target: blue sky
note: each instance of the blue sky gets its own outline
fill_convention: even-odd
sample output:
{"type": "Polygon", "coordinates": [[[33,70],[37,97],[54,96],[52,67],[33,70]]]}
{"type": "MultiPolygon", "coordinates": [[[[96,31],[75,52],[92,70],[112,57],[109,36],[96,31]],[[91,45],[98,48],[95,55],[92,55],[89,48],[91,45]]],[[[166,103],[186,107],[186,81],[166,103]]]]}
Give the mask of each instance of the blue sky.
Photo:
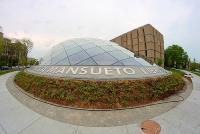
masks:
{"type": "Polygon", "coordinates": [[[163,1],[159,0],[105,0],[98,1],[90,0],[41,0],[25,0],[21,1],[15,0],[0,0],[0,24],[3,28],[4,36],[10,38],[30,38],[34,43],[34,47],[32,51],[29,55],[31,57],[38,58],[50,47],[58,43],[68,39],[87,37],[109,40],[131,30],[146,24],[150,24],[163,34],[165,48],[171,45],[176,44],[182,47],[188,54],[192,61],[195,57],[198,62],[200,62],[200,0],[167,0],[163,1]]]}

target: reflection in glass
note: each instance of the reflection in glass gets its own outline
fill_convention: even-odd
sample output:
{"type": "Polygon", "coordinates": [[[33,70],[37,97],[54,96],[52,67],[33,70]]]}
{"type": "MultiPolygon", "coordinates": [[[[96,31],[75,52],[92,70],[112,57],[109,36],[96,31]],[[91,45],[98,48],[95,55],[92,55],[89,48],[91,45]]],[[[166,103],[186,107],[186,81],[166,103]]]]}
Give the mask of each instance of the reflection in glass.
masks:
{"type": "Polygon", "coordinates": [[[62,48],[56,51],[53,50],[52,58],[53,57],[54,57],[64,52],[65,52],[64,48],[62,48]]]}
{"type": "Polygon", "coordinates": [[[117,62],[111,65],[114,65],[119,66],[117,65],[122,66],[120,65],[124,66],[124,63],[123,65],[120,61],[118,62],[117,62]]]}
{"type": "Polygon", "coordinates": [[[98,47],[94,47],[96,48],[93,48],[85,50],[90,56],[92,56],[100,54],[105,52],[105,51],[98,47]]]}
{"type": "Polygon", "coordinates": [[[90,57],[89,56],[85,51],[80,51],[82,52],[79,52],[73,55],[69,56],[69,58],[71,65],[74,65],[90,57]]]}
{"type": "Polygon", "coordinates": [[[111,51],[113,52],[108,52],[116,58],[116,59],[120,60],[129,58],[130,57],[121,51],[111,51]]]}
{"type": "Polygon", "coordinates": [[[105,53],[92,57],[97,64],[100,65],[110,65],[116,62],[117,61],[114,57],[107,53],[105,53]]]}
{"type": "Polygon", "coordinates": [[[69,56],[74,54],[83,50],[81,47],[77,46],[77,47],[71,49],[67,51],[67,55],[69,56]]]}
{"type": "Polygon", "coordinates": [[[152,65],[143,59],[141,58],[135,58],[137,57],[133,58],[142,65],[145,66],[152,66],[152,65]]]}
{"type": "Polygon", "coordinates": [[[52,50],[53,50],[53,52],[63,48],[63,46],[61,42],[60,44],[59,44],[55,46],[54,46],[52,50]]]}
{"type": "Polygon", "coordinates": [[[67,56],[66,58],[62,60],[55,64],[58,65],[70,65],[68,58],[67,56]]]}
{"type": "Polygon", "coordinates": [[[130,65],[141,66],[141,64],[137,62],[137,61],[132,58],[127,59],[120,61],[125,65],[130,65]]]}
{"type": "Polygon", "coordinates": [[[75,65],[97,65],[94,61],[93,59],[89,58],[85,60],[75,65]]]}
{"type": "Polygon", "coordinates": [[[48,61],[43,65],[51,65],[51,60],[50,60],[48,61]]]}
{"type": "Polygon", "coordinates": [[[84,49],[87,49],[92,48],[97,46],[93,44],[92,44],[88,44],[80,46],[84,49]]]}
{"type": "Polygon", "coordinates": [[[78,43],[77,44],[81,46],[82,45],[89,44],[90,42],[86,40],[79,40],[74,42],[78,43]]]}
{"type": "Polygon", "coordinates": [[[79,46],[76,44],[71,44],[73,45],[65,46],[65,50],[69,50],[73,48],[79,46]]]}
{"type": "Polygon", "coordinates": [[[106,51],[114,51],[118,49],[112,46],[102,46],[100,47],[106,51]]]}
{"type": "Polygon", "coordinates": [[[113,46],[113,47],[122,51],[128,51],[128,50],[118,45],[117,45],[113,46]]]}
{"type": "Polygon", "coordinates": [[[134,57],[134,53],[124,48],[113,42],[108,41],[99,39],[90,38],[86,38],[82,39],[83,38],[79,38],[77,39],[73,39],[62,42],[48,50],[44,55],[39,58],[39,65],[126,65],[147,66],[152,66],[152,65],[143,59],[141,58],[134,57]]]}
{"type": "Polygon", "coordinates": [[[66,52],[64,52],[52,58],[52,64],[54,64],[58,62],[62,59],[66,57],[67,57],[66,52]]]}

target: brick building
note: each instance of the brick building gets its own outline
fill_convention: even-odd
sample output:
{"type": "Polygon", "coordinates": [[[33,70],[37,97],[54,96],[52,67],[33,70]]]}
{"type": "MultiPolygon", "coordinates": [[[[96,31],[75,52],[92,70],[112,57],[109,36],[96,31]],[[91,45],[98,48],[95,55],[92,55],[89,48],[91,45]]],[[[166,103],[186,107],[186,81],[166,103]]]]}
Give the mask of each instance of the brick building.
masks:
{"type": "MultiPolygon", "coordinates": [[[[135,53],[152,63],[157,63],[157,59],[161,57],[164,61],[164,42],[163,35],[156,29],[151,25],[150,24],[146,24],[146,25],[140,27],[123,34],[111,40],[110,41],[114,42],[127,49],[135,53]]],[[[164,66],[164,62],[163,65],[161,66],[164,66]]]]}

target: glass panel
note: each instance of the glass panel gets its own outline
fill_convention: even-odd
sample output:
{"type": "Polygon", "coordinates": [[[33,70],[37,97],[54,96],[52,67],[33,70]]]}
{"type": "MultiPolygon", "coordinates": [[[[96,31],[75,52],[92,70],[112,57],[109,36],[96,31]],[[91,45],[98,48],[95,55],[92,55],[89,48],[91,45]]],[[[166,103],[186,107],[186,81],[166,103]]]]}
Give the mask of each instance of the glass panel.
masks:
{"type": "Polygon", "coordinates": [[[116,58],[116,59],[120,60],[129,58],[130,57],[121,51],[111,51],[113,52],[108,52],[116,58]]]}
{"type": "Polygon", "coordinates": [[[76,43],[79,45],[83,45],[91,43],[90,42],[86,40],[81,40],[77,41],[76,39],[76,43]]]}
{"type": "Polygon", "coordinates": [[[82,48],[78,46],[78,47],[73,48],[67,51],[67,55],[69,56],[74,54],[83,50],[82,48]]]}
{"type": "Polygon", "coordinates": [[[69,57],[69,58],[71,65],[74,65],[90,57],[89,56],[85,51],[80,51],[82,52],[79,52],[70,56],[69,57]]]}
{"type": "Polygon", "coordinates": [[[137,62],[137,61],[132,58],[130,58],[120,61],[121,62],[125,65],[130,65],[141,66],[141,64],[137,62]]]}
{"type": "Polygon", "coordinates": [[[114,65],[119,66],[117,65],[122,66],[123,66],[125,65],[120,62],[115,62],[117,63],[111,64],[114,65]]]}
{"type": "Polygon", "coordinates": [[[58,65],[70,65],[68,58],[66,58],[62,60],[55,64],[58,65]]]}
{"type": "Polygon", "coordinates": [[[131,57],[134,57],[134,53],[128,50],[124,50],[121,52],[123,52],[131,57]]]}
{"type": "Polygon", "coordinates": [[[65,50],[68,50],[78,46],[77,44],[71,44],[73,45],[65,46],[65,50]]]}
{"type": "Polygon", "coordinates": [[[94,61],[94,60],[90,58],[88,59],[87,59],[75,65],[97,65],[94,61]]]}
{"type": "Polygon", "coordinates": [[[62,53],[66,51],[62,48],[63,49],[60,49],[56,51],[53,50],[52,58],[53,57],[57,56],[57,55],[62,53]]]}
{"type": "Polygon", "coordinates": [[[109,42],[109,45],[116,46],[120,46],[118,44],[111,42],[109,42]]]}
{"type": "Polygon", "coordinates": [[[107,44],[103,42],[96,42],[92,43],[95,44],[97,46],[106,46],[107,44]]]}
{"type": "Polygon", "coordinates": [[[126,51],[128,50],[118,45],[117,45],[113,46],[113,47],[122,51],[126,51]]]}
{"type": "Polygon", "coordinates": [[[41,59],[41,65],[44,65],[47,61],[51,60],[51,56],[47,56],[49,57],[45,57],[41,59]]]}
{"type": "Polygon", "coordinates": [[[56,63],[63,59],[67,57],[66,52],[64,52],[52,58],[52,65],[56,65],[54,64],[56,63]]]}
{"type": "Polygon", "coordinates": [[[92,57],[97,64],[100,65],[110,65],[118,61],[114,58],[114,57],[107,53],[105,53],[92,57]]]}
{"type": "Polygon", "coordinates": [[[76,38],[74,39],[69,40],[75,42],[79,41],[86,40],[82,38],[76,38]]]}
{"type": "Polygon", "coordinates": [[[141,58],[133,58],[142,65],[145,66],[152,66],[152,65],[143,59],[141,58]]]}
{"type": "Polygon", "coordinates": [[[96,45],[92,44],[88,44],[80,46],[84,49],[88,49],[94,47],[96,47],[96,45]]]}
{"type": "Polygon", "coordinates": [[[75,45],[77,43],[73,42],[69,41],[71,42],[65,42],[64,41],[63,46],[66,47],[70,45],[74,45],[73,44],[75,45]]]}
{"type": "Polygon", "coordinates": [[[55,51],[56,51],[63,48],[63,45],[61,43],[59,44],[55,46],[54,46],[52,50],[55,51]]]}
{"type": "Polygon", "coordinates": [[[52,52],[52,50],[50,50],[42,57],[47,57],[51,56],[52,52]]]}
{"type": "Polygon", "coordinates": [[[102,46],[100,47],[106,51],[113,51],[118,50],[112,46],[102,46]]]}
{"type": "Polygon", "coordinates": [[[50,60],[46,62],[45,65],[51,65],[51,60],[50,60]]]}
{"type": "Polygon", "coordinates": [[[93,42],[94,41],[98,42],[100,41],[94,38],[87,38],[87,40],[93,42]]]}
{"type": "Polygon", "coordinates": [[[85,50],[90,56],[92,56],[96,55],[106,52],[104,50],[98,47],[94,47],[96,48],[93,48],[85,50]]]}

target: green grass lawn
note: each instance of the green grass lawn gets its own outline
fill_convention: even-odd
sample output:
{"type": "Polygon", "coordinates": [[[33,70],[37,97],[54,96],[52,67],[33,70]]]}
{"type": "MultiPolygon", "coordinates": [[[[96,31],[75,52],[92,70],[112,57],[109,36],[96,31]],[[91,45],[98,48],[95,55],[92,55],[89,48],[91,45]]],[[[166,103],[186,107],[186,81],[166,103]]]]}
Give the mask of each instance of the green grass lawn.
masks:
{"type": "Polygon", "coordinates": [[[184,76],[184,73],[180,70],[175,69],[171,68],[165,68],[166,70],[182,75],[180,76],[184,76]]]}
{"type": "Polygon", "coordinates": [[[184,73],[180,71],[183,70],[184,70],[188,71],[199,76],[200,76],[200,72],[193,70],[182,69],[180,70],[171,68],[165,68],[166,70],[177,73],[183,76],[184,74],[184,73]]]}
{"type": "Polygon", "coordinates": [[[5,71],[0,71],[0,75],[2,75],[8,73],[15,71],[13,70],[3,70],[5,71]]]}
{"type": "Polygon", "coordinates": [[[200,72],[192,70],[186,70],[188,71],[199,76],[200,76],[200,72]]]}

